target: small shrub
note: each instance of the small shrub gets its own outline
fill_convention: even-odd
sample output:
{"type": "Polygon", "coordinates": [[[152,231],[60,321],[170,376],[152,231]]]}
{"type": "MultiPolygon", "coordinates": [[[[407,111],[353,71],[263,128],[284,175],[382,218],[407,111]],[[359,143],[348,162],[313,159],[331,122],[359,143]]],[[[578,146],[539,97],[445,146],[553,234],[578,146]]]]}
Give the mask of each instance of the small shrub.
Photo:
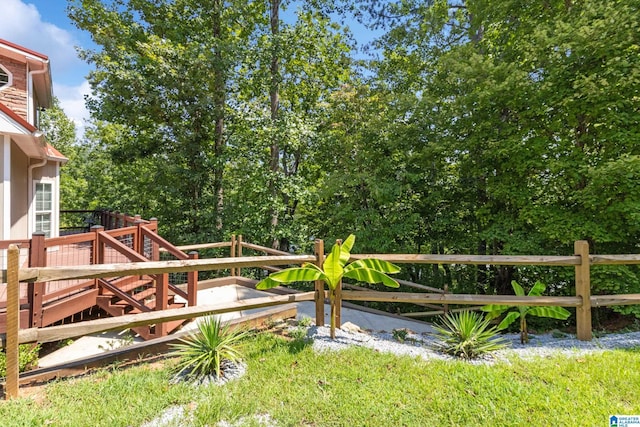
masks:
{"type": "Polygon", "coordinates": [[[309,327],[311,326],[313,322],[311,318],[307,316],[304,316],[298,321],[296,326],[289,329],[288,333],[291,338],[295,340],[304,341],[307,339],[307,335],[309,327]]]}
{"type": "MultiPolygon", "coordinates": [[[[40,345],[26,344],[19,345],[19,357],[18,364],[19,372],[22,372],[36,368],[38,366],[40,345]]],[[[0,377],[6,377],[6,354],[3,350],[0,354],[0,377]]]]}
{"type": "Polygon", "coordinates": [[[408,334],[408,330],[404,328],[400,329],[393,329],[392,334],[393,338],[398,341],[400,342],[404,342],[407,338],[408,334]]]}
{"type": "Polygon", "coordinates": [[[288,336],[294,340],[305,340],[307,337],[307,328],[306,328],[299,325],[295,327],[288,330],[288,336]]]}
{"type": "Polygon", "coordinates": [[[440,324],[433,325],[436,330],[436,336],[442,341],[436,345],[437,349],[447,354],[467,359],[473,359],[490,352],[505,348],[507,344],[501,337],[498,337],[499,330],[494,326],[490,326],[490,321],[484,318],[481,314],[469,311],[465,311],[455,314],[448,314],[441,318],[440,324]]]}
{"type": "Polygon", "coordinates": [[[298,326],[300,326],[304,328],[308,328],[309,327],[313,324],[313,320],[312,318],[307,316],[303,316],[298,322],[298,326]]]}
{"type": "Polygon", "coordinates": [[[172,345],[174,351],[170,354],[181,358],[176,367],[178,375],[185,373],[189,376],[196,377],[202,377],[214,374],[219,379],[222,373],[221,364],[224,359],[234,363],[240,362],[242,355],[239,348],[241,340],[248,335],[248,331],[232,330],[228,324],[223,325],[219,319],[212,317],[208,317],[198,324],[198,330],[185,339],[180,339],[181,343],[172,345]]]}
{"type": "MultiPolygon", "coordinates": [[[[562,307],[548,306],[538,306],[534,307],[524,306],[518,306],[516,311],[508,311],[512,308],[507,305],[500,305],[491,304],[482,307],[482,310],[488,313],[486,317],[490,320],[498,317],[506,312],[506,315],[498,326],[499,330],[505,329],[518,318],[520,319],[520,326],[521,344],[529,343],[529,338],[527,322],[527,315],[550,318],[554,319],[565,320],[570,316],[570,312],[562,307]]],[[[527,295],[534,297],[541,296],[546,289],[546,285],[537,281],[527,295]]],[[[525,296],[524,289],[514,279],[511,283],[516,296],[525,296]]]]}

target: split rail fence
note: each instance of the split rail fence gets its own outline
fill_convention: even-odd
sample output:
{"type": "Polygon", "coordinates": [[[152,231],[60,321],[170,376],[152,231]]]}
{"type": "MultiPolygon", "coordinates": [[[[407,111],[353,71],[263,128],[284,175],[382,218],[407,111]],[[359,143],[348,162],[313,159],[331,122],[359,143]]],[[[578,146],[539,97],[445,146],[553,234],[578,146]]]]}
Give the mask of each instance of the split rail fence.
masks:
{"type": "MultiPolygon", "coordinates": [[[[4,395],[8,398],[18,397],[18,344],[34,342],[51,342],[105,331],[118,330],[176,320],[304,301],[316,301],[316,324],[324,325],[324,306],[327,296],[323,283],[316,283],[314,291],[257,298],[216,305],[196,306],[108,318],[45,328],[34,328],[19,330],[19,282],[33,283],[64,280],[97,278],[121,275],[155,274],[229,269],[233,275],[241,275],[241,269],[255,267],[269,270],[288,265],[297,265],[307,262],[321,264],[324,259],[324,246],[321,240],[316,241],[315,255],[292,255],[245,243],[234,238],[231,243],[231,256],[223,258],[195,259],[61,267],[20,268],[19,250],[15,244],[9,248],[6,274],[7,292],[7,330],[5,344],[7,359],[7,372],[4,395]],[[264,256],[242,256],[243,247],[272,254],[264,256]]],[[[640,304],[640,294],[612,295],[590,295],[590,266],[598,265],[640,264],[640,255],[590,255],[587,241],[577,241],[574,246],[575,254],[568,256],[495,256],[404,254],[353,254],[351,259],[376,258],[400,264],[439,264],[568,266],[575,269],[575,296],[556,297],[546,296],[535,297],[506,295],[478,295],[438,293],[413,293],[352,290],[340,290],[337,295],[337,307],[344,301],[368,301],[473,305],[496,304],[515,306],[559,306],[576,308],[577,337],[581,340],[592,340],[591,307],[640,304]]],[[[193,245],[182,250],[198,249],[193,245]]],[[[203,248],[212,245],[199,245],[203,248]]]]}

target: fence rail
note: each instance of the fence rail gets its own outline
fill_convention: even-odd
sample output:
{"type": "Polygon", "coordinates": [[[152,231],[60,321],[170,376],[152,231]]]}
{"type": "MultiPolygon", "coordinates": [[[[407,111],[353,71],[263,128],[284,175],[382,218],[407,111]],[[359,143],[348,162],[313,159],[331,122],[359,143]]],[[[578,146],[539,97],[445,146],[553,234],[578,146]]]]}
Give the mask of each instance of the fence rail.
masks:
{"type": "MultiPolygon", "coordinates": [[[[399,263],[516,265],[546,265],[575,267],[576,295],[561,297],[522,297],[510,295],[482,295],[450,294],[441,292],[413,293],[340,290],[337,304],[339,308],[342,300],[358,301],[403,302],[426,304],[454,304],[475,306],[485,304],[551,306],[576,307],[577,339],[590,340],[592,336],[591,323],[591,306],[640,304],[640,294],[590,296],[590,265],[601,265],[640,264],[640,255],[589,255],[587,241],[576,241],[574,248],[576,254],[571,256],[494,256],[397,254],[389,255],[368,254],[352,255],[353,259],[373,257],[399,263]]],[[[231,241],[231,258],[187,259],[172,261],[56,267],[21,268],[16,255],[18,249],[14,244],[10,248],[9,264],[5,275],[9,289],[18,289],[20,281],[31,283],[58,280],[110,277],[115,274],[122,275],[152,274],[229,269],[233,272],[243,268],[293,265],[309,262],[320,264],[324,257],[324,245],[322,241],[316,241],[315,255],[286,255],[255,245],[243,243],[241,237],[231,241]],[[278,255],[256,256],[241,256],[243,247],[278,255]]],[[[131,315],[47,328],[32,328],[18,332],[17,315],[19,304],[13,292],[7,304],[7,326],[11,325],[6,334],[7,366],[12,365],[7,375],[7,398],[17,395],[12,388],[18,381],[17,374],[14,378],[13,364],[17,364],[17,343],[55,340],[92,333],[178,319],[188,319],[212,313],[218,313],[284,304],[301,301],[316,301],[316,324],[324,324],[324,303],[327,295],[323,287],[316,284],[316,291],[253,299],[215,306],[192,307],[131,315]]]]}

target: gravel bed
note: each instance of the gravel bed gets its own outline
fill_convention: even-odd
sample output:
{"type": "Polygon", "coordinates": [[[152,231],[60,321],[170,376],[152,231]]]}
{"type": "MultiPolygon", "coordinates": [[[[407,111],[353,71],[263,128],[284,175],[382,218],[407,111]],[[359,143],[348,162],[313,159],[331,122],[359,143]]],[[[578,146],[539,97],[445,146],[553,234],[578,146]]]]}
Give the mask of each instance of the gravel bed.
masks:
{"type": "Polygon", "coordinates": [[[212,384],[220,386],[232,380],[242,377],[246,372],[246,364],[240,362],[236,363],[228,360],[222,360],[220,364],[221,370],[221,375],[219,378],[214,374],[203,376],[195,376],[191,375],[190,371],[183,371],[178,374],[174,375],[170,382],[172,384],[176,384],[180,382],[186,382],[195,387],[205,386],[212,384]]]}
{"type": "MultiPolygon", "coordinates": [[[[577,340],[574,335],[565,334],[561,336],[550,334],[530,335],[530,342],[524,345],[520,343],[520,334],[503,334],[502,336],[509,344],[508,348],[494,352],[483,358],[471,361],[471,363],[489,363],[501,360],[507,361],[511,357],[515,356],[523,358],[543,357],[559,354],[570,356],[579,356],[584,354],[616,349],[640,348],[640,332],[630,332],[628,333],[608,334],[588,342],[577,340]]],[[[437,340],[434,336],[427,334],[417,334],[409,332],[404,342],[400,342],[389,332],[355,332],[336,329],[336,336],[333,341],[330,337],[330,328],[311,326],[308,330],[307,336],[312,340],[314,350],[321,352],[339,350],[352,345],[357,345],[371,348],[377,351],[428,359],[452,360],[456,358],[434,351],[434,345],[437,340]]]]}

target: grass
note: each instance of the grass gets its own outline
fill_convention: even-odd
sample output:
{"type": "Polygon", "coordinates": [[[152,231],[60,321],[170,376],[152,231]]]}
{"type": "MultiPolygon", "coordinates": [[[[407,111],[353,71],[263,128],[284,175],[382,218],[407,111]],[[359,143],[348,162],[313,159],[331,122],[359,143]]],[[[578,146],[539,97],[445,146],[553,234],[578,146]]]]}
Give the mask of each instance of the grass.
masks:
{"type": "Polygon", "coordinates": [[[59,381],[48,385],[42,403],[26,398],[0,403],[0,417],[4,425],[19,426],[55,425],[60,426],[137,426],[153,418],[172,405],[183,405],[193,411],[193,426],[215,425],[222,420],[239,425],[259,425],[256,416],[267,413],[277,426],[372,426],[511,425],[572,426],[605,425],[610,414],[640,414],[640,350],[613,351],[571,358],[561,356],[524,361],[515,358],[509,363],[478,365],[465,362],[425,361],[409,357],[398,357],[358,347],[334,353],[316,354],[307,343],[300,340],[290,341],[267,334],[260,334],[250,340],[244,351],[248,368],[246,376],[225,385],[194,388],[185,385],[169,385],[170,372],[176,361],[167,361],[166,366],[159,368],[143,365],[123,370],[107,369],[80,379],[59,381]]]}

